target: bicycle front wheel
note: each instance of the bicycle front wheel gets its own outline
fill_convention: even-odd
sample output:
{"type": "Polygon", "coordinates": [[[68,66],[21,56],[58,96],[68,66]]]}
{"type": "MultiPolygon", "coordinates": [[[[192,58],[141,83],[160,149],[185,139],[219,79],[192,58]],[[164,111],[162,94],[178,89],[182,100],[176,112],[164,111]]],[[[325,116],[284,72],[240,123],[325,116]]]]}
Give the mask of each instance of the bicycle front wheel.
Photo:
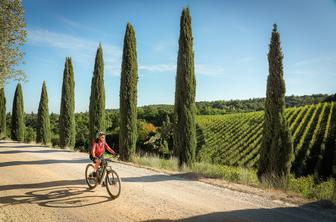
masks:
{"type": "Polygon", "coordinates": [[[109,170],[106,175],[105,180],[106,188],[108,192],[112,199],[116,199],[120,194],[121,190],[121,182],[119,177],[117,173],[113,170],[109,170]]]}

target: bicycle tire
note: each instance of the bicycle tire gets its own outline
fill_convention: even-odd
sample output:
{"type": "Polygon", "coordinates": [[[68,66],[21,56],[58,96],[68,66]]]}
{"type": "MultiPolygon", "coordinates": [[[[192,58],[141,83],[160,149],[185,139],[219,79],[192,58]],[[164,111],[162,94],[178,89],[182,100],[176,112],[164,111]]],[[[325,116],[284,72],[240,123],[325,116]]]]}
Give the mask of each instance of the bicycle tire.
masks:
{"type": "Polygon", "coordinates": [[[120,195],[121,191],[121,181],[118,174],[113,170],[109,170],[111,171],[106,172],[105,181],[105,183],[107,191],[112,199],[116,199],[120,195]],[[115,186],[113,185],[118,185],[118,190],[116,194],[112,193],[111,189],[110,191],[111,186],[115,186]],[[113,182],[109,179],[111,174],[113,182]],[[111,184],[112,183],[114,184],[111,184]]]}

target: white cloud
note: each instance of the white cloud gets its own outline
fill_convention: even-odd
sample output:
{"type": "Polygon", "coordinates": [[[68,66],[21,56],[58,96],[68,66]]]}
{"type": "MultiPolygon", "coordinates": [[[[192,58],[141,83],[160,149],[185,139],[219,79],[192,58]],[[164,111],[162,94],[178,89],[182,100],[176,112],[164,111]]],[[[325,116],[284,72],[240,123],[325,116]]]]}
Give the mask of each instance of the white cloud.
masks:
{"type": "Polygon", "coordinates": [[[238,61],[241,63],[250,62],[255,61],[255,57],[249,56],[245,57],[244,57],[238,61]]]}
{"type": "Polygon", "coordinates": [[[85,25],[72,20],[64,17],[62,16],[57,16],[57,19],[63,23],[63,24],[68,26],[69,28],[85,30],[87,31],[99,33],[105,33],[101,31],[93,28],[90,26],[85,25]]]}
{"type": "MultiPolygon", "coordinates": [[[[225,75],[225,71],[223,67],[224,66],[219,65],[205,64],[196,64],[195,67],[195,71],[196,75],[198,74],[210,76],[220,76],[225,75]]],[[[165,72],[171,72],[175,73],[176,71],[176,65],[172,64],[154,64],[152,65],[139,65],[139,70],[141,70],[147,72],[158,72],[156,73],[165,72]]]]}
{"type": "MultiPolygon", "coordinates": [[[[35,29],[31,30],[28,30],[28,44],[41,47],[52,47],[61,50],[62,56],[71,56],[76,61],[85,65],[94,58],[96,49],[98,45],[99,41],[91,40],[63,33],[53,32],[43,29],[35,29]]],[[[120,47],[113,45],[104,43],[103,47],[105,66],[105,70],[113,75],[120,75],[121,59],[122,51],[120,47]]],[[[195,73],[197,74],[211,76],[220,76],[225,75],[225,70],[222,65],[204,64],[195,64],[195,73]]],[[[139,64],[139,70],[144,72],[155,73],[169,72],[176,73],[176,64],[169,63],[171,64],[139,64]]]]}
{"type": "Polygon", "coordinates": [[[311,58],[299,61],[294,63],[288,67],[288,74],[290,75],[307,76],[313,76],[317,77],[326,76],[335,76],[336,74],[336,57],[330,56],[332,57],[321,57],[311,58]]]}
{"type": "Polygon", "coordinates": [[[139,70],[150,72],[172,72],[176,71],[176,65],[170,64],[156,64],[152,65],[139,65],[139,70]]]}
{"type": "Polygon", "coordinates": [[[314,66],[321,65],[325,66],[326,65],[334,65],[336,62],[336,56],[330,56],[326,57],[322,56],[324,57],[308,58],[310,59],[301,60],[292,64],[293,67],[310,66],[314,66]]]}
{"type": "MultiPolygon", "coordinates": [[[[28,30],[28,44],[35,46],[44,47],[49,47],[59,49],[62,56],[70,56],[76,61],[82,64],[86,64],[94,58],[96,50],[99,44],[99,40],[95,40],[87,39],[63,33],[53,32],[43,29],[34,29],[32,30],[28,30]]],[[[120,73],[121,49],[117,46],[109,44],[102,43],[103,47],[104,59],[107,70],[111,70],[113,75],[119,75],[120,73]]]]}
{"type": "Polygon", "coordinates": [[[223,66],[219,65],[201,64],[196,64],[195,66],[195,70],[196,74],[200,74],[208,76],[221,76],[225,75],[225,70],[223,66]]]}
{"type": "Polygon", "coordinates": [[[91,41],[76,37],[66,34],[53,32],[43,29],[35,29],[33,30],[28,30],[28,43],[33,45],[40,46],[44,46],[57,48],[64,49],[76,49],[87,50],[92,48],[93,47],[97,47],[97,42],[91,41]]]}
{"type": "Polygon", "coordinates": [[[154,51],[159,52],[165,52],[169,51],[167,52],[176,51],[178,48],[178,42],[176,41],[177,42],[165,41],[161,41],[157,43],[153,46],[154,51]]]}

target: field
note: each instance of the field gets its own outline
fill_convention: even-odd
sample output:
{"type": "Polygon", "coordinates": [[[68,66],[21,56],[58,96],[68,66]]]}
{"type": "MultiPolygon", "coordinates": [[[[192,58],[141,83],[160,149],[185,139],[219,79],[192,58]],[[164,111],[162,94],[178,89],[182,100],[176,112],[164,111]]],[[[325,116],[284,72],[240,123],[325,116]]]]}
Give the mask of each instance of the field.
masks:
{"type": "MultiPolygon", "coordinates": [[[[222,164],[232,166],[239,166],[251,168],[256,168],[258,161],[262,138],[263,120],[263,111],[258,112],[242,113],[237,114],[197,116],[197,156],[198,160],[217,164],[222,164]]],[[[324,178],[328,177],[332,174],[333,164],[336,158],[335,154],[336,112],[336,106],[335,102],[328,103],[327,102],[314,105],[309,105],[300,107],[288,108],[285,114],[291,130],[295,154],[295,159],[292,167],[292,171],[296,176],[313,175],[324,178]]]]}

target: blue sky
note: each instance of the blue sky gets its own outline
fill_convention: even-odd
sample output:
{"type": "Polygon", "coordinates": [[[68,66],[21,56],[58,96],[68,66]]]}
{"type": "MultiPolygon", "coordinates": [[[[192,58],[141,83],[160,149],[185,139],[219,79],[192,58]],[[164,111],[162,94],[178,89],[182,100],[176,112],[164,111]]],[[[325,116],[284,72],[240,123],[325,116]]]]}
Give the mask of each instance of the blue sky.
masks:
{"type": "MultiPolygon", "coordinates": [[[[23,0],[28,34],[27,42],[23,49],[26,53],[25,60],[26,64],[21,66],[27,76],[27,82],[23,84],[25,111],[29,113],[37,111],[42,83],[45,79],[48,88],[50,112],[59,113],[62,79],[65,57],[72,56],[75,75],[75,86],[76,112],[88,110],[91,77],[93,70],[95,52],[100,41],[103,45],[105,70],[106,108],[119,108],[119,93],[120,71],[124,32],[127,22],[132,22],[136,32],[139,70],[138,95],[138,105],[157,104],[174,104],[176,64],[178,44],[180,14],[184,6],[189,6],[192,18],[197,86],[196,100],[201,101],[255,98],[265,96],[266,81],[268,72],[267,53],[273,23],[277,23],[280,32],[284,58],[284,74],[288,95],[300,95],[318,93],[336,93],[336,26],[336,0],[289,0],[279,1],[271,0],[257,1],[241,0],[234,1],[196,0],[145,0],[121,1],[99,0],[95,1],[83,0],[23,0]]],[[[16,82],[10,80],[6,87],[7,110],[11,111],[16,82]]]]}

